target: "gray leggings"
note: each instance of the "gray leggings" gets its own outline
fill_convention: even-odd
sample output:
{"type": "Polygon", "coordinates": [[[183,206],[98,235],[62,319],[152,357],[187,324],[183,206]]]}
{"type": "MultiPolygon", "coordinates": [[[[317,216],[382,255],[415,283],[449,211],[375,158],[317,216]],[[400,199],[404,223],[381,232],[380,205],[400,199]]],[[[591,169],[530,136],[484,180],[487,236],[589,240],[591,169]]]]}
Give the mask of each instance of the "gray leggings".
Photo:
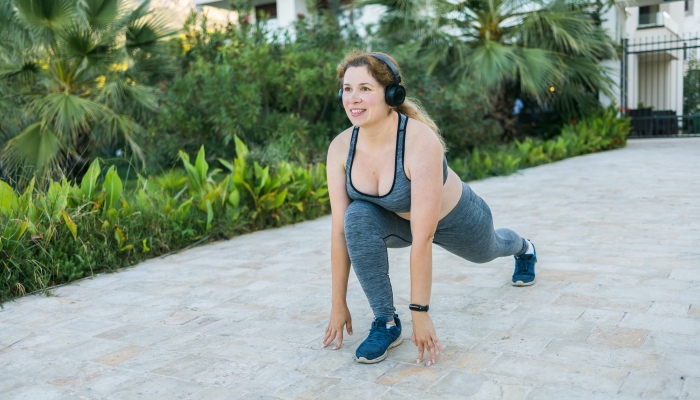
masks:
{"type": "MultiPolygon", "coordinates": [[[[376,318],[385,317],[391,320],[395,312],[392,289],[389,277],[389,268],[387,248],[400,248],[410,246],[412,241],[410,222],[379,206],[363,200],[355,200],[349,206],[344,217],[344,227],[348,252],[357,277],[369,301],[376,318]]],[[[485,263],[499,257],[523,254],[527,249],[527,242],[512,230],[506,229],[494,230],[491,212],[488,205],[463,182],[462,196],[454,209],[438,222],[433,242],[450,252],[472,262],[485,263]]]]}

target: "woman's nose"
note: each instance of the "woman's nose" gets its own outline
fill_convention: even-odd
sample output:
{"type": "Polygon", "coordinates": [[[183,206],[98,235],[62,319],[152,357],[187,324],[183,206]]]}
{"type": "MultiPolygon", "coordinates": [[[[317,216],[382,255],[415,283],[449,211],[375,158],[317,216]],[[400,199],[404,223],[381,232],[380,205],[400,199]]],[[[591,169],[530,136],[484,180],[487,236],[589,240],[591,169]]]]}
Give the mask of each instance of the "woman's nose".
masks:
{"type": "Polygon", "coordinates": [[[359,96],[358,96],[356,91],[351,91],[349,92],[348,101],[349,103],[353,103],[359,100],[359,96]]]}

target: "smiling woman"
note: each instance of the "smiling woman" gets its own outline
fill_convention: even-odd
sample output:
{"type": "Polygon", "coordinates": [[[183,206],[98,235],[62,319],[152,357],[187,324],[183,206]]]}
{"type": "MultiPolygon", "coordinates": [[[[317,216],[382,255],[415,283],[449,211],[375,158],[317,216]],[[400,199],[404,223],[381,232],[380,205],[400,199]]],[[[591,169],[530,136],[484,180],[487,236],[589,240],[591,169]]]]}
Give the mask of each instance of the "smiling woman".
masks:
{"type": "Polygon", "coordinates": [[[359,82],[361,86],[360,90],[367,92],[373,90],[384,94],[384,101],[390,108],[388,112],[395,111],[426,124],[437,135],[444,149],[445,145],[436,124],[416,99],[406,97],[405,87],[401,83],[401,74],[397,63],[391,56],[380,53],[366,53],[359,50],[355,50],[347,55],[337,69],[337,76],[341,88],[339,94],[340,103],[344,105],[344,98],[353,91],[350,84],[351,76],[346,81],[346,72],[351,68],[350,75],[357,75],[357,67],[364,67],[372,72],[374,84],[370,82],[359,82]]]}
{"type": "Polygon", "coordinates": [[[536,255],[532,244],[509,229],[494,230],[490,208],[447,166],[444,147],[437,126],[415,100],[405,99],[399,68],[394,59],[385,54],[354,51],[345,57],[337,70],[340,87],[339,98],[353,126],[340,133],[332,142],[328,152],[327,175],[332,214],[331,262],[332,272],[332,311],[323,342],[324,347],[337,339],[335,349],[341,347],[344,327],[352,335],[352,323],[346,300],[349,272],[351,263],[375,316],[369,335],[356,350],[355,360],[362,363],[376,363],[387,357],[388,349],[402,344],[401,324],[393,304],[393,295],[388,273],[387,247],[411,247],[410,265],[411,283],[412,340],[418,347],[417,363],[428,353],[427,365],[433,365],[442,348],[428,311],[432,285],[432,243],[436,244],[471,262],[484,263],[499,257],[514,255],[516,262],[512,283],[516,286],[534,285],[536,255]]]}

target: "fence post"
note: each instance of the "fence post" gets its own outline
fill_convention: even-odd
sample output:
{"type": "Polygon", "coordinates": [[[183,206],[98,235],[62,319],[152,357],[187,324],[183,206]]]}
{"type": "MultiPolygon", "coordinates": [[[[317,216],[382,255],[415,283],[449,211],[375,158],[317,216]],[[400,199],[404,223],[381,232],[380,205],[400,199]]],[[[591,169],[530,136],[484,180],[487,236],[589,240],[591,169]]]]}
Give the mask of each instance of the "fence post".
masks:
{"type": "Polygon", "coordinates": [[[627,86],[628,74],[627,65],[628,39],[624,38],[622,41],[622,57],[621,61],[620,82],[620,98],[621,114],[626,116],[627,102],[627,86]]]}

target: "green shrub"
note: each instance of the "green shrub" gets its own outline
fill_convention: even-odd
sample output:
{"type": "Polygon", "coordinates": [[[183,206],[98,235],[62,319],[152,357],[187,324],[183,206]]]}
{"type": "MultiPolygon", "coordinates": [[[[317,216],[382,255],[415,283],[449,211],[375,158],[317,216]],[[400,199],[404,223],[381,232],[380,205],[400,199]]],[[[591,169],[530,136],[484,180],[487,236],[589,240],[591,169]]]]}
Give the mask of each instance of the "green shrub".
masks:
{"type": "Polygon", "coordinates": [[[193,164],[186,152],[179,153],[185,172],[176,170],[151,178],[139,177],[135,188],[126,190],[113,165],[103,174],[99,162],[95,160],[80,183],[51,182],[46,190],[35,189],[35,180],[20,194],[0,180],[0,302],[35,291],[90,275],[98,271],[109,271],[188,246],[199,241],[221,239],[245,232],[296,222],[326,214],[329,208],[324,164],[305,166],[282,162],[272,168],[247,160],[248,149],[238,138],[233,137],[239,156],[230,162],[220,159],[221,168],[210,169],[202,146],[193,164]]]}
{"type": "Polygon", "coordinates": [[[544,142],[536,139],[528,138],[521,142],[517,141],[511,144],[485,150],[474,148],[469,157],[459,157],[451,158],[450,165],[455,172],[465,181],[485,178],[491,176],[509,175],[521,168],[531,167],[560,160],[569,157],[625,146],[627,136],[630,130],[630,123],[628,118],[617,118],[617,112],[611,107],[574,124],[570,124],[564,127],[560,135],[544,142]]]}
{"type": "Polygon", "coordinates": [[[251,149],[250,158],[265,164],[275,165],[282,160],[292,160],[304,163],[324,160],[330,140],[349,125],[347,117],[337,101],[337,85],[334,78],[336,65],[347,51],[361,43],[346,38],[336,19],[323,14],[295,22],[293,35],[288,31],[269,32],[263,25],[231,25],[219,30],[196,29],[192,24],[185,27],[187,32],[181,43],[184,48],[184,72],[164,88],[159,116],[150,123],[151,130],[157,133],[149,139],[147,146],[151,153],[159,155],[159,165],[168,165],[177,148],[193,153],[202,145],[209,149],[209,160],[229,157],[235,150],[234,136],[240,137],[251,149]]]}

